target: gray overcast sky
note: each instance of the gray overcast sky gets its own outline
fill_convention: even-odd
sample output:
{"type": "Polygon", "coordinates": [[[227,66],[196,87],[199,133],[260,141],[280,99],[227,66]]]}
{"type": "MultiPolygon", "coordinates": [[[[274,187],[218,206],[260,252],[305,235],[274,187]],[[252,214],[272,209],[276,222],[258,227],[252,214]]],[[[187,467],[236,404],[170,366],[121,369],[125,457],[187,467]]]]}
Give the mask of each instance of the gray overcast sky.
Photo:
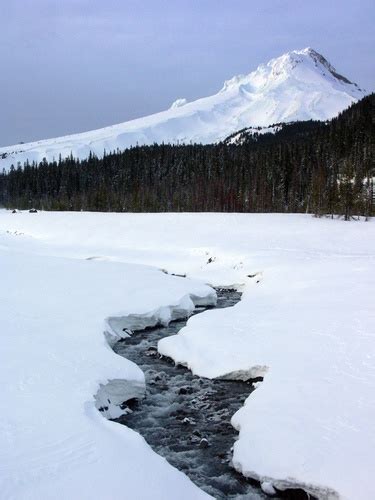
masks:
{"type": "Polygon", "coordinates": [[[375,0],[189,0],[0,0],[0,146],[40,139],[102,127],[165,109],[179,96],[190,100],[217,92],[225,80],[236,74],[251,72],[258,64],[289,50],[311,46],[320,52],[344,75],[369,91],[375,88],[375,0]]]}

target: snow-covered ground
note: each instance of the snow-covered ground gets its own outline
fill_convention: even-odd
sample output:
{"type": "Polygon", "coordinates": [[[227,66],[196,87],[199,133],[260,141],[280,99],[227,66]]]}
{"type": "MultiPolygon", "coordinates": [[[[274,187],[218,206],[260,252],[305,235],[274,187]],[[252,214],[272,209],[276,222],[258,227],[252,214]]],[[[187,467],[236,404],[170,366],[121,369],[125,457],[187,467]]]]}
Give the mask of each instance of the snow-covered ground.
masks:
{"type": "Polygon", "coordinates": [[[235,132],[250,126],[268,126],[275,123],[314,119],[325,120],[333,117],[365,95],[365,91],[339,74],[323,57],[311,48],[289,52],[262,65],[247,75],[238,75],[225,82],[223,88],[215,95],[202,98],[190,103],[183,99],[177,99],[168,110],[134,120],[92,131],[50,139],[0,148],[0,171],[18,163],[22,165],[26,160],[40,162],[44,157],[51,161],[58,160],[60,154],[64,158],[70,155],[83,159],[89,156],[90,151],[101,157],[105,151],[121,150],[137,144],[170,143],[188,143],[193,142],[212,143],[224,139],[235,132]]]}
{"type": "Polygon", "coordinates": [[[192,318],[178,336],[160,341],[159,349],[203,376],[264,375],[263,381],[232,420],[241,433],[234,450],[234,465],[245,474],[281,486],[299,484],[321,496],[360,500],[375,498],[373,479],[375,439],[375,313],[373,303],[375,284],[375,223],[332,221],[303,215],[253,214],[178,214],[12,213],[0,210],[0,320],[2,340],[0,374],[5,393],[1,399],[0,428],[0,498],[140,498],[192,498],[208,497],[183,476],[150,450],[140,436],[125,427],[105,420],[95,407],[94,395],[106,380],[143,380],[139,368],[112,353],[102,332],[110,327],[104,318],[154,311],[160,307],[182,304],[188,309],[191,305],[185,297],[190,294],[210,298],[211,289],[203,284],[244,284],[243,300],[232,309],[212,310],[192,318]],[[164,268],[170,272],[187,273],[193,280],[168,276],[155,268],[164,268]]]}

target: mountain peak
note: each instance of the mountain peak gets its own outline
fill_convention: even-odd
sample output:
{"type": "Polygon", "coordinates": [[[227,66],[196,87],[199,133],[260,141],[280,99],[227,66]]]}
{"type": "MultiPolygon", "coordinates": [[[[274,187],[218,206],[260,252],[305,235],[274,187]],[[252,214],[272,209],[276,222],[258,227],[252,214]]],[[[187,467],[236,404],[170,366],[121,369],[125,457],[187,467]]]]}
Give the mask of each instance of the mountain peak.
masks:
{"type": "Polygon", "coordinates": [[[324,56],[311,47],[302,49],[289,51],[276,58],[270,60],[268,63],[262,64],[254,71],[246,75],[238,75],[224,82],[221,92],[232,91],[239,88],[243,90],[248,89],[252,91],[262,91],[266,88],[278,86],[292,80],[309,85],[314,82],[320,82],[323,87],[328,83],[340,86],[344,84],[353,86],[354,91],[361,91],[358,86],[337,72],[324,56]]]}
{"type": "Polygon", "coordinates": [[[335,68],[331,65],[325,57],[318,52],[313,49],[309,47],[299,51],[302,53],[307,55],[313,60],[316,65],[320,65],[327,69],[335,78],[347,84],[358,86],[337,72],[335,68]]]}
{"type": "Polygon", "coordinates": [[[98,130],[31,143],[0,148],[0,170],[26,160],[39,162],[45,157],[50,160],[71,155],[80,158],[87,158],[91,151],[99,157],[103,155],[104,149],[108,151],[127,148],[136,144],[140,145],[166,142],[173,143],[187,143],[191,142],[212,143],[221,140],[242,129],[252,127],[268,127],[277,123],[307,120],[328,120],[365,95],[364,91],[337,72],[325,57],[311,47],[302,49],[290,51],[261,65],[254,71],[246,75],[238,75],[225,82],[224,87],[217,94],[190,102],[185,99],[177,99],[168,110],[159,113],[98,130]]]}

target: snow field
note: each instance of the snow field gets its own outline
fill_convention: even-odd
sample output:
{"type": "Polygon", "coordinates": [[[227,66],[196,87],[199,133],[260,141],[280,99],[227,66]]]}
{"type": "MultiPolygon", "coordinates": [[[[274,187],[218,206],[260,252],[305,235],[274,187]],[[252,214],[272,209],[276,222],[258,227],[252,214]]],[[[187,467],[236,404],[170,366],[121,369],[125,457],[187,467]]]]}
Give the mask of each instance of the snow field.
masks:
{"type": "Polygon", "coordinates": [[[13,254],[9,239],[2,234],[0,238],[0,262],[1,290],[0,295],[1,353],[0,376],[3,388],[0,417],[0,498],[5,499],[119,499],[124,497],[146,499],[204,498],[208,497],[182,474],[149,449],[143,438],[125,427],[108,421],[97,411],[103,391],[95,398],[99,388],[114,379],[121,383],[116,392],[110,390],[105,393],[111,399],[110,410],[127,397],[125,379],[143,384],[143,373],[136,365],[114,354],[106,342],[103,332],[108,326],[104,320],[109,313],[119,316],[135,311],[143,312],[155,310],[162,304],[176,304],[190,293],[203,297],[211,295],[211,289],[195,282],[171,277],[145,266],[34,255],[21,252],[13,254]]]}
{"type": "Polygon", "coordinates": [[[0,210],[1,331],[4,337],[0,372],[6,392],[2,398],[1,425],[1,490],[6,498],[51,498],[57,491],[61,498],[76,498],[79,491],[93,498],[119,498],[125,485],[140,498],[173,498],[177,490],[188,498],[203,496],[187,479],[150,451],[139,436],[102,418],[96,410],[94,398],[100,384],[110,379],[144,380],[138,368],[113,354],[102,333],[109,327],[104,318],[120,318],[130,313],[141,314],[180,302],[188,310],[188,294],[213,299],[203,282],[219,285],[243,284],[243,299],[233,308],[209,311],[191,318],[179,335],[160,341],[159,351],[190,367],[195,374],[210,377],[244,374],[265,376],[232,421],[240,434],[234,448],[234,466],[244,474],[261,480],[267,488],[300,485],[320,498],[367,499],[375,497],[372,479],[375,420],[375,314],[373,305],[375,241],[374,220],[364,223],[312,218],[306,215],[266,214],[176,214],[12,213],[0,210]],[[144,264],[184,274],[201,282],[169,276],[144,264]]]}

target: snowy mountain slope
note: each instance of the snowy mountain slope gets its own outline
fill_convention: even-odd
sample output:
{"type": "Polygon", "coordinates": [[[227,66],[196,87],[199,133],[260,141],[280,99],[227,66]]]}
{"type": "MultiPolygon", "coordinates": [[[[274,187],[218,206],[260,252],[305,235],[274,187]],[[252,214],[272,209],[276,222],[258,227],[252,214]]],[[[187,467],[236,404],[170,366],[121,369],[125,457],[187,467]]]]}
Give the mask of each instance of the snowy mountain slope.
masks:
{"type": "Polygon", "coordinates": [[[128,147],[132,145],[166,142],[196,142],[209,143],[218,141],[241,129],[251,126],[266,126],[276,123],[310,119],[324,120],[334,116],[354,102],[364,96],[365,92],[356,85],[337,73],[325,58],[312,49],[307,48],[302,50],[292,51],[261,65],[252,73],[235,77],[225,82],[223,87],[217,94],[188,103],[183,99],[179,99],[166,111],[112,126],[88,132],[25,144],[0,148],[0,169],[25,161],[40,161],[45,157],[50,160],[68,156],[72,153],[74,157],[85,158],[91,151],[101,157],[104,150],[111,151],[128,147]]]}

